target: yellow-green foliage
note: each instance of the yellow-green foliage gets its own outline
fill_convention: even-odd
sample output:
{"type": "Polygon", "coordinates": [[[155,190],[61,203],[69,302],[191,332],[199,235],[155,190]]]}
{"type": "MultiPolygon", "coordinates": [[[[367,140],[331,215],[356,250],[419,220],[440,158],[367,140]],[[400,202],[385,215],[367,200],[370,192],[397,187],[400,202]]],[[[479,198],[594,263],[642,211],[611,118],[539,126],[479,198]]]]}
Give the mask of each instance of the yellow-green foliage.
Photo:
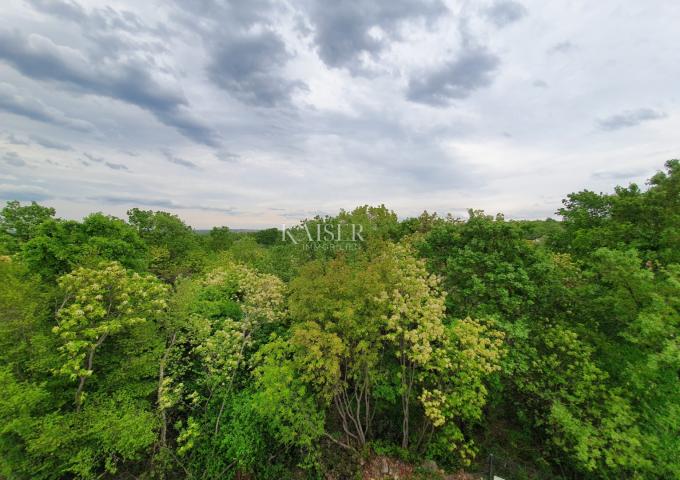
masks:
{"type": "Polygon", "coordinates": [[[132,326],[155,319],[162,315],[167,305],[166,301],[168,287],[152,276],[129,273],[117,262],[101,263],[98,268],[79,268],[59,278],[58,285],[64,297],[56,315],[57,325],[52,328],[53,333],[59,337],[61,345],[59,349],[64,360],[57,372],[68,376],[73,380],[80,379],[81,383],[76,395],[76,403],[78,408],[82,402],[82,388],[86,378],[93,374],[95,352],[109,336],[113,336],[132,326]]]}

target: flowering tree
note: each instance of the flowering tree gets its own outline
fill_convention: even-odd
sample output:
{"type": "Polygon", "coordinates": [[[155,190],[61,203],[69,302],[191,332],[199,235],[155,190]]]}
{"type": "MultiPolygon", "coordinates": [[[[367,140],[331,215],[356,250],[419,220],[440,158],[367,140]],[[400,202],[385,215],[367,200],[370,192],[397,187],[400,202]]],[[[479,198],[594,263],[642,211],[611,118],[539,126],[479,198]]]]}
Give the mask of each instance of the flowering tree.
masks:
{"type": "Polygon", "coordinates": [[[57,325],[52,329],[61,341],[60,352],[64,361],[57,372],[79,382],[75,395],[75,403],[77,410],[81,408],[86,380],[94,374],[94,361],[96,350],[111,336],[119,334],[134,325],[155,319],[161,315],[166,307],[166,297],[169,289],[153,276],[127,272],[118,262],[101,263],[98,269],[80,268],[59,278],[58,284],[63,293],[63,301],[56,315],[57,325]]]}

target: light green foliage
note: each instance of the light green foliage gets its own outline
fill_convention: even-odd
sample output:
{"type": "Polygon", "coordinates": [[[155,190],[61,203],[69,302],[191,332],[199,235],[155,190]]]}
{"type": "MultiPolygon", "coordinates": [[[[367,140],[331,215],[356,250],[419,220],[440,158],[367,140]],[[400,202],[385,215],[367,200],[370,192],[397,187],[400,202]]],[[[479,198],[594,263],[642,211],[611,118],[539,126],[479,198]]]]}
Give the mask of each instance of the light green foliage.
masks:
{"type": "Polygon", "coordinates": [[[57,412],[43,414],[40,419],[32,419],[31,430],[23,433],[27,446],[24,456],[28,460],[25,475],[17,475],[17,478],[74,478],[92,479],[97,478],[103,470],[110,474],[115,474],[124,462],[139,460],[154,440],[156,423],[152,412],[141,403],[125,396],[105,398],[97,397],[90,400],[81,411],[61,413],[57,412]]]}
{"type": "Polygon", "coordinates": [[[575,333],[562,326],[554,325],[544,327],[544,331],[532,338],[529,356],[531,365],[528,374],[515,380],[522,405],[518,407],[530,414],[536,427],[545,431],[551,444],[573,458],[578,468],[585,472],[610,471],[632,472],[646,464],[641,454],[641,441],[639,432],[635,426],[635,416],[630,406],[617,391],[607,386],[608,375],[594,363],[592,349],[583,343],[575,333]]]}
{"type": "Polygon", "coordinates": [[[147,400],[153,388],[153,369],[158,357],[153,319],[157,318],[166,290],[158,280],[126,271],[117,263],[102,264],[98,269],[80,268],[60,279],[59,293],[53,298],[60,308],[55,318],[49,314],[50,289],[41,293],[39,282],[17,261],[3,261],[0,265],[0,300],[3,304],[2,333],[7,347],[1,352],[0,383],[4,394],[0,410],[0,466],[4,478],[94,478],[106,471],[112,474],[128,462],[139,461],[155,441],[158,422],[154,410],[147,400]],[[82,392],[88,390],[87,401],[83,402],[82,392]],[[74,391],[78,399],[74,409],[74,391]],[[68,375],[52,375],[53,371],[68,375]]]}
{"type": "Polygon", "coordinates": [[[343,254],[350,257],[385,241],[398,239],[402,233],[396,214],[383,205],[376,207],[365,205],[350,211],[341,210],[336,216],[316,216],[310,219],[305,219],[297,226],[288,226],[286,236],[282,238],[282,243],[291,247],[300,259],[307,261],[315,259],[331,259],[338,254],[343,254]],[[290,238],[295,238],[296,244],[290,238]]]}
{"type": "Polygon", "coordinates": [[[32,435],[39,420],[33,417],[39,410],[40,404],[46,401],[49,397],[49,393],[41,386],[26,382],[22,383],[17,380],[9,367],[3,366],[0,370],[0,388],[3,393],[0,397],[0,476],[11,479],[13,475],[19,478],[27,478],[33,468],[38,467],[31,464],[30,459],[26,459],[26,453],[22,439],[32,435]]]}
{"type": "Polygon", "coordinates": [[[381,299],[387,312],[383,317],[385,324],[384,339],[391,344],[399,364],[399,377],[403,419],[402,426],[402,448],[407,448],[409,443],[410,411],[412,396],[418,394],[414,389],[420,387],[420,376],[434,368],[433,355],[436,348],[442,348],[445,331],[443,320],[445,311],[444,296],[438,289],[438,278],[428,274],[423,261],[416,260],[404,246],[388,246],[385,254],[386,262],[391,263],[389,271],[391,277],[385,291],[381,292],[381,299]]]}
{"type": "Polygon", "coordinates": [[[194,280],[181,282],[178,286],[178,297],[171,305],[171,320],[168,329],[173,331],[174,342],[169,346],[169,359],[163,383],[159,390],[163,418],[176,416],[180,411],[190,411],[189,420],[176,422],[178,452],[191,470],[199,473],[207,478],[220,478],[226,472],[233,476],[235,464],[245,468],[254,467],[250,456],[258,454],[243,444],[247,440],[233,431],[234,421],[246,429],[245,438],[261,428],[262,416],[255,408],[250,396],[240,391],[250,384],[251,355],[267,337],[268,332],[279,327],[285,316],[283,283],[275,276],[258,273],[240,264],[228,262],[194,280]],[[238,447],[227,444],[225,438],[240,442],[238,447]],[[242,425],[249,418],[257,425],[242,425]],[[200,365],[200,369],[186,368],[193,364],[200,365]],[[237,397],[245,404],[235,405],[237,397]],[[219,451],[220,459],[215,458],[219,451]]]}
{"type": "Polygon", "coordinates": [[[414,449],[427,447],[426,438],[435,433],[438,441],[448,446],[445,451],[434,453],[445,458],[455,452],[466,458],[472,455],[457,424],[479,420],[486,393],[482,384],[487,376],[499,368],[501,335],[471,320],[447,323],[445,318],[444,295],[440,292],[438,279],[426,271],[424,262],[415,258],[408,246],[387,244],[370,254],[355,256],[351,262],[341,258],[327,262],[319,261],[309,264],[291,286],[290,314],[295,322],[293,334],[287,343],[293,351],[286,368],[317,396],[317,405],[325,408],[327,420],[325,436],[347,448],[361,448],[370,438],[375,423],[393,422],[390,434],[398,434],[403,448],[409,448],[411,439],[415,441],[414,449]],[[393,415],[399,412],[399,424],[383,416],[388,412],[393,415]]]}
{"type": "Polygon", "coordinates": [[[399,224],[396,213],[382,205],[375,207],[367,205],[363,205],[354,209],[349,212],[342,210],[336,218],[338,222],[343,222],[347,224],[361,225],[364,239],[367,242],[373,239],[390,240],[395,240],[399,234],[399,224]]]}
{"type": "Polygon", "coordinates": [[[680,448],[680,440],[677,434],[680,418],[679,404],[680,390],[677,374],[680,369],[680,347],[677,339],[680,334],[680,270],[676,264],[655,269],[648,261],[645,265],[635,251],[600,249],[593,254],[590,288],[586,292],[593,314],[600,321],[595,330],[610,340],[601,347],[604,366],[619,384],[625,384],[623,395],[633,407],[643,437],[641,441],[645,457],[650,465],[649,470],[660,476],[671,476],[679,471],[680,466],[675,459],[680,448]]]}
{"type": "Polygon", "coordinates": [[[294,325],[290,338],[275,337],[257,353],[257,366],[254,372],[255,390],[252,399],[253,410],[267,422],[275,439],[286,448],[294,448],[301,452],[301,465],[308,469],[317,467],[320,437],[334,438],[325,430],[326,412],[343,387],[341,366],[346,359],[346,352],[341,340],[336,334],[325,332],[315,323],[306,322],[294,325]]]}
{"type": "Polygon", "coordinates": [[[258,244],[254,237],[250,236],[243,236],[235,241],[230,248],[230,252],[236,261],[242,263],[255,267],[261,267],[266,263],[267,255],[267,250],[262,245],[258,244]]]}
{"type": "Polygon", "coordinates": [[[280,341],[271,342],[261,353],[263,360],[254,372],[255,386],[256,390],[252,400],[255,412],[268,421],[277,441],[288,447],[292,446],[303,449],[311,454],[316,450],[316,443],[324,431],[324,413],[317,403],[312,391],[308,389],[305,380],[311,380],[311,384],[322,389],[330,383],[328,376],[338,372],[337,365],[328,364],[327,360],[317,353],[304,351],[304,344],[297,343],[302,339],[315,350],[321,348],[327,349],[331,358],[337,358],[338,351],[341,347],[337,341],[332,342],[330,346],[325,345],[324,338],[319,338],[318,334],[310,336],[298,330],[290,346],[280,341]],[[307,359],[316,362],[308,364],[307,359]]]}
{"type": "Polygon", "coordinates": [[[85,380],[94,373],[94,358],[96,351],[108,337],[116,335],[130,327],[159,317],[166,308],[167,287],[150,276],[143,276],[136,273],[130,274],[118,263],[102,263],[95,269],[81,267],[61,277],[58,282],[63,295],[62,305],[56,314],[57,324],[52,330],[59,338],[62,344],[59,348],[64,362],[57,372],[79,382],[75,398],[76,407],[81,408],[85,380]]]}
{"type": "MultiPolygon", "coordinates": [[[[381,281],[381,264],[365,257],[352,264],[341,258],[328,262],[318,261],[312,262],[305,267],[291,285],[290,314],[295,323],[317,323],[324,334],[319,339],[331,340],[340,339],[344,353],[340,368],[340,374],[331,388],[334,396],[334,406],[341,421],[345,444],[361,448],[367,441],[366,434],[370,429],[372,405],[371,396],[376,381],[380,374],[379,367],[382,334],[379,320],[384,309],[379,298],[384,287],[381,281]],[[356,396],[350,403],[349,396],[356,396]]],[[[320,347],[322,351],[333,352],[336,348],[320,347]]]]}
{"type": "MultiPolygon", "coordinates": [[[[667,448],[657,448],[651,439],[671,439],[669,427],[677,424],[673,398],[677,398],[677,378],[671,379],[648,367],[655,364],[654,357],[641,346],[649,334],[657,352],[672,350],[677,314],[668,302],[672,280],[667,268],[654,273],[652,263],[645,264],[633,251],[603,250],[589,252],[590,265],[585,269],[565,254],[546,253],[541,245],[527,242],[518,225],[473,212],[468,222],[450,221],[437,225],[417,244],[432,268],[443,276],[443,283],[449,294],[448,311],[458,315],[492,315],[506,333],[510,349],[503,363],[503,374],[495,387],[494,418],[515,411],[515,422],[526,427],[545,457],[561,465],[562,469],[597,478],[616,472],[621,475],[650,475],[657,465],[672,465],[667,448]],[[641,388],[633,394],[631,387],[637,384],[641,388]],[[644,433],[653,429],[654,435],[644,433]]],[[[578,210],[581,236],[573,240],[575,245],[588,235],[600,240],[608,233],[598,231],[608,214],[599,197],[590,197],[589,210],[578,210]]],[[[428,400],[433,406],[442,402],[441,395],[432,395],[428,400]]],[[[677,443],[673,440],[663,440],[664,445],[677,443]]],[[[658,472],[673,471],[665,467],[658,472]]]]}
{"type": "Polygon", "coordinates": [[[431,363],[421,381],[423,385],[419,399],[435,434],[432,444],[428,449],[430,454],[446,462],[451,454],[456,454],[463,464],[469,464],[474,458],[476,454],[474,443],[465,431],[466,426],[475,424],[482,419],[482,410],[487,401],[488,393],[486,382],[491,374],[500,370],[501,360],[504,352],[503,333],[481,322],[467,318],[455,322],[447,326],[441,347],[434,351],[431,363]]]}
{"type": "MultiPolygon", "coordinates": [[[[230,381],[243,360],[245,350],[251,346],[254,331],[263,325],[280,321],[283,315],[283,286],[280,280],[270,275],[259,274],[239,264],[231,264],[208,273],[201,282],[206,293],[220,291],[226,297],[235,302],[232,312],[224,311],[227,315],[216,322],[207,317],[210,333],[196,347],[196,351],[200,356],[207,369],[208,378],[224,383],[230,381]]],[[[214,295],[212,301],[219,301],[220,296],[214,295]]]]}
{"type": "Polygon", "coordinates": [[[384,337],[396,346],[398,357],[415,366],[427,365],[433,354],[434,345],[444,337],[444,296],[438,289],[439,279],[426,271],[424,261],[416,260],[404,246],[389,247],[386,253],[387,260],[395,263],[393,270],[394,275],[387,290],[383,292],[382,300],[387,308],[387,314],[384,318],[387,333],[384,337]]]}

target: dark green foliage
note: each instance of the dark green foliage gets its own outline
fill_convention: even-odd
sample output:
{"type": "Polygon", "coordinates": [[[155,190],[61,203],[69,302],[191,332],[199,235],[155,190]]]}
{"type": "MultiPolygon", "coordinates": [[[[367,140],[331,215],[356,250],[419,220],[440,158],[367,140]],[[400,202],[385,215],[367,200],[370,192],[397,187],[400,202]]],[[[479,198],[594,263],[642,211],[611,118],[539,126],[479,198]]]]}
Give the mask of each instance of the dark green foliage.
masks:
{"type": "Polygon", "coordinates": [[[518,225],[524,233],[524,238],[531,240],[537,243],[542,243],[551,238],[557,237],[560,233],[562,229],[562,223],[551,218],[548,218],[544,220],[516,220],[512,222],[518,225]]]}
{"type": "Polygon", "coordinates": [[[50,279],[68,272],[78,265],[94,265],[102,260],[116,260],[126,267],[140,272],[146,268],[148,260],[147,247],[134,229],[122,220],[96,212],[88,216],[81,222],[50,219],[40,224],[35,230],[33,236],[23,247],[23,256],[30,269],[50,279]]]}
{"type": "Polygon", "coordinates": [[[268,228],[270,229],[259,230],[253,234],[255,239],[259,244],[271,246],[278,242],[282,240],[282,235],[280,230],[276,228],[268,228]]]}
{"type": "Polygon", "coordinates": [[[215,227],[211,229],[206,240],[208,248],[213,251],[223,251],[228,249],[235,241],[237,235],[225,226],[220,227],[215,227]]]}
{"type": "Polygon", "coordinates": [[[447,305],[449,313],[455,317],[480,316],[499,314],[508,319],[517,319],[526,314],[537,298],[541,272],[540,257],[535,248],[525,239],[522,231],[517,224],[504,221],[503,216],[489,217],[478,211],[471,211],[468,221],[450,220],[435,226],[419,244],[421,253],[427,259],[432,270],[443,276],[444,284],[448,292],[447,305]]]}
{"type": "Polygon", "coordinates": [[[34,202],[27,206],[23,206],[17,201],[9,201],[0,213],[0,239],[4,248],[4,252],[0,249],[0,253],[15,253],[20,247],[34,236],[39,225],[46,220],[55,216],[55,209],[41,206],[34,202]]]}
{"type": "Polygon", "coordinates": [[[133,207],[128,213],[129,222],[148,246],[150,254],[149,269],[161,278],[169,282],[174,282],[179,275],[192,273],[200,270],[204,259],[199,247],[200,243],[196,233],[178,217],[169,213],[160,211],[142,210],[133,207]]]}
{"type": "Polygon", "coordinates": [[[657,173],[648,181],[650,188],[644,192],[635,183],[627,187],[616,187],[614,194],[598,194],[588,190],[570,194],[563,202],[565,206],[557,212],[564,217],[564,231],[555,234],[552,243],[558,249],[571,252],[579,256],[586,256],[600,247],[619,248],[634,248],[640,252],[644,260],[655,260],[667,264],[680,262],[680,160],[671,160],[666,163],[666,171],[657,173]]]}

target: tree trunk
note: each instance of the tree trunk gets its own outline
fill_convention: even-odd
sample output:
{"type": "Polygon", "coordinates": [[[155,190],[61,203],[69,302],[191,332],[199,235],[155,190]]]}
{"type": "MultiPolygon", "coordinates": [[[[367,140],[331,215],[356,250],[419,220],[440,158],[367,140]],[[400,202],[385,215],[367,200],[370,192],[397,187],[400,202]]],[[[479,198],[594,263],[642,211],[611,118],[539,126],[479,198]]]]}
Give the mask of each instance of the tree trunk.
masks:
{"type": "MultiPolygon", "coordinates": [[[[104,333],[91,348],[88,357],[87,366],[87,370],[90,371],[92,370],[93,362],[94,355],[97,348],[101,345],[108,335],[108,333],[104,333]]],[[[76,411],[80,411],[81,406],[82,402],[82,395],[87,376],[79,376],[79,384],[75,396],[76,411]]]]}

